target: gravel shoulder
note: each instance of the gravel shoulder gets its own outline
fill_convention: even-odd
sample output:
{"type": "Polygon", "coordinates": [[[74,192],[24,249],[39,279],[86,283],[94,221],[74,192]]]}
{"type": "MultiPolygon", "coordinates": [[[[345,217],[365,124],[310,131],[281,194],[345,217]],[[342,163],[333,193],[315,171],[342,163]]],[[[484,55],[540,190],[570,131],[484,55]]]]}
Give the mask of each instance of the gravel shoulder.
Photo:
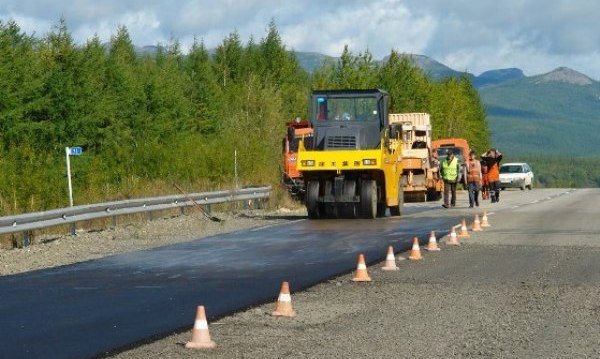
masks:
{"type": "MultiPolygon", "coordinates": [[[[424,261],[398,260],[400,271],[384,273],[378,264],[368,268],[374,282],[360,284],[351,282],[351,275],[344,275],[291,295],[298,316],[294,319],[273,318],[269,315],[275,304],[269,303],[209,323],[212,338],[220,347],[208,352],[188,351],[182,345],[191,338],[189,330],[116,354],[113,358],[280,358],[284,357],[327,358],[354,357],[435,358],[459,357],[498,358],[600,358],[600,306],[597,299],[600,295],[600,225],[596,219],[595,205],[600,199],[600,190],[579,190],[566,195],[543,199],[552,191],[508,192],[490,219],[493,227],[472,235],[459,247],[443,247],[439,253],[424,253],[424,261]]],[[[190,327],[194,320],[190,312],[190,327]]]]}

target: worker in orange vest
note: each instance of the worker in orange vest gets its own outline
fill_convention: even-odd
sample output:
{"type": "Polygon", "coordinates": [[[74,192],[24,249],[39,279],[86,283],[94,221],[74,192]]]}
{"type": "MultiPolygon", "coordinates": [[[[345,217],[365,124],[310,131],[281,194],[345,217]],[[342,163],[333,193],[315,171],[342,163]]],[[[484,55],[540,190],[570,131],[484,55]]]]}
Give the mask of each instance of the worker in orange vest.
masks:
{"type": "Polygon", "coordinates": [[[468,163],[467,174],[467,184],[469,199],[469,207],[479,206],[479,192],[482,185],[482,176],[481,165],[479,161],[477,161],[475,150],[471,150],[469,154],[470,160],[468,163]]]}
{"type": "Polygon", "coordinates": [[[500,161],[502,160],[502,154],[494,148],[492,148],[480,157],[486,162],[488,169],[488,173],[487,175],[489,183],[490,195],[492,203],[499,202],[500,189],[499,168],[500,161]]]}
{"type": "Polygon", "coordinates": [[[485,161],[481,160],[480,162],[482,174],[482,186],[481,190],[482,200],[486,200],[489,199],[489,182],[487,177],[488,171],[487,165],[485,161]]]}

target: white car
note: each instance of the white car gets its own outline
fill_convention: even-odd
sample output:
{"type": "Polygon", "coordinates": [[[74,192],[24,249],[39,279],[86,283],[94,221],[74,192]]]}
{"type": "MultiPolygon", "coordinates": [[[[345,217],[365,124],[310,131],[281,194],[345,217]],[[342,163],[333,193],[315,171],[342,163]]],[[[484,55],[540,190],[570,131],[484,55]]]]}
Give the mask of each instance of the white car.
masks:
{"type": "Polygon", "coordinates": [[[507,163],[501,165],[499,169],[500,182],[500,186],[503,191],[506,188],[519,188],[522,190],[526,189],[531,189],[533,181],[534,175],[530,167],[527,163],[507,163]]]}

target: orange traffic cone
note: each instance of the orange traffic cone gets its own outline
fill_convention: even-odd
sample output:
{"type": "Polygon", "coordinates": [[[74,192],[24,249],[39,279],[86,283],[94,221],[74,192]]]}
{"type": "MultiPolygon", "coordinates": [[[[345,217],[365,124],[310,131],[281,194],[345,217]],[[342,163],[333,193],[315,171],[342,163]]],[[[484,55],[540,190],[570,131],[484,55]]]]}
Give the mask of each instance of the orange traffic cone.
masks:
{"type": "Polygon", "coordinates": [[[192,333],[191,341],[187,342],[185,345],[186,348],[197,349],[211,349],[216,347],[216,343],[211,340],[208,328],[205,312],[204,306],[197,306],[197,312],[196,317],[192,333]]]}
{"type": "Polygon", "coordinates": [[[490,227],[491,225],[489,224],[487,214],[485,209],[484,208],[482,218],[481,227],[490,227]]]}
{"type": "Polygon", "coordinates": [[[397,265],[396,264],[393,247],[389,245],[388,249],[384,266],[383,265],[382,270],[389,271],[397,270],[399,269],[397,265]]]}
{"type": "Polygon", "coordinates": [[[427,243],[426,250],[429,251],[440,251],[440,249],[437,244],[436,236],[435,235],[435,231],[431,231],[428,244],[427,243]]]}
{"type": "Polygon", "coordinates": [[[352,280],[356,282],[368,282],[372,280],[371,277],[369,277],[366,266],[364,256],[363,254],[360,254],[358,260],[357,269],[355,273],[354,277],[352,280]]]}
{"type": "Polygon", "coordinates": [[[451,227],[451,232],[450,232],[448,240],[446,242],[447,245],[452,245],[456,246],[460,245],[459,241],[458,241],[456,232],[454,227],[451,227]]]}
{"type": "Polygon", "coordinates": [[[466,224],[466,220],[464,219],[463,218],[461,225],[460,231],[458,235],[459,237],[464,238],[470,237],[466,224]]]}
{"type": "Polygon", "coordinates": [[[480,224],[479,215],[477,214],[475,214],[474,223],[473,221],[472,231],[482,231],[481,222],[480,224]]]}
{"type": "Polygon", "coordinates": [[[273,316],[277,316],[290,317],[292,318],[296,316],[296,314],[292,307],[291,298],[289,287],[289,283],[286,281],[284,281],[281,286],[280,293],[277,301],[275,310],[272,313],[273,316]]]}
{"type": "Polygon", "coordinates": [[[418,238],[414,236],[412,248],[411,250],[408,258],[411,260],[420,260],[424,258],[421,255],[418,238]]]}

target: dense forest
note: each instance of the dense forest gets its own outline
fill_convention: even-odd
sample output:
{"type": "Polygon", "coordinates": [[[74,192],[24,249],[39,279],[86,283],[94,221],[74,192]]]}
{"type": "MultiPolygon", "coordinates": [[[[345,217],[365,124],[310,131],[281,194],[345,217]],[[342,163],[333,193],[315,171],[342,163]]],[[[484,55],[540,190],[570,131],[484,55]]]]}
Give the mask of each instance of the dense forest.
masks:
{"type": "Polygon", "coordinates": [[[227,36],[216,49],[209,51],[199,39],[185,54],[176,39],[160,46],[157,54],[138,55],[126,27],[119,27],[107,44],[93,37],[84,44],[75,44],[64,19],[60,21],[42,38],[24,33],[15,22],[0,22],[0,201],[0,215],[68,206],[65,161],[65,146],[82,146],[84,155],[71,157],[75,204],[175,193],[175,183],[191,191],[232,188],[235,150],[238,154],[240,184],[279,184],[280,140],[285,133],[285,122],[298,116],[306,117],[310,89],[347,88],[381,88],[390,92],[392,112],[431,112],[435,138],[453,136],[466,137],[479,152],[490,146],[484,106],[468,78],[451,78],[440,81],[431,81],[403,55],[393,52],[385,64],[377,64],[369,52],[354,54],[346,47],[339,61],[324,64],[312,75],[303,70],[294,56],[283,44],[274,22],[269,24],[264,38],[243,43],[235,30],[227,36]]]}

